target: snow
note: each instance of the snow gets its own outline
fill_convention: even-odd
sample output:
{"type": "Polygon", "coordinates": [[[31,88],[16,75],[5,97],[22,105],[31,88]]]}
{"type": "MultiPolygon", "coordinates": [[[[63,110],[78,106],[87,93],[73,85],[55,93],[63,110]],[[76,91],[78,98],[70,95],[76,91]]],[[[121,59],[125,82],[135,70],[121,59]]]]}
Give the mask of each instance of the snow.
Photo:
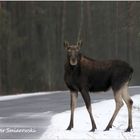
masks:
{"type": "Polygon", "coordinates": [[[105,139],[120,139],[124,140],[132,139],[132,140],[136,139],[140,139],[140,95],[136,95],[132,97],[134,103],[133,108],[133,131],[129,132],[124,132],[127,127],[128,116],[127,115],[127,109],[126,105],[123,106],[120,111],[114,122],[112,129],[108,131],[103,131],[107,125],[114,111],[115,105],[115,103],[113,99],[103,101],[92,104],[93,115],[97,126],[97,130],[94,131],[96,132],[89,132],[90,128],[91,130],[91,125],[89,116],[87,111],[85,107],[81,107],[76,109],[75,111],[74,122],[74,128],[70,131],[66,130],[67,127],[69,123],[70,114],[70,110],[53,116],[51,122],[46,131],[42,136],[40,139],[43,140],[57,140],[70,139],[91,140],[98,139],[96,140],[105,139]]]}
{"type": "MultiPolygon", "coordinates": [[[[23,98],[37,96],[46,95],[51,94],[60,93],[60,91],[56,91],[52,92],[40,92],[30,93],[18,94],[14,95],[10,95],[6,96],[8,95],[4,96],[0,96],[0,101],[11,100],[23,98]]],[[[65,91],[61,91],[61,93],[63,92],[67,92],[65,91]]]]}

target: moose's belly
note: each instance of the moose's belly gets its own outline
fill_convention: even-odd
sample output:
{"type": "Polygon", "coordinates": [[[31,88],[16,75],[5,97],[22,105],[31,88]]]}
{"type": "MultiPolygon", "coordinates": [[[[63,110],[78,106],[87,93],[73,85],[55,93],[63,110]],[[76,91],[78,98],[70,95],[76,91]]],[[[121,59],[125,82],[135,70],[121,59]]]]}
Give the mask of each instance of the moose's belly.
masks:
{"type": "Polygon", "coordinates": [[[88,85],[89,91],[93,92],[100,91],[107,91],[111,86],[111,81],[108,79],[91,79],[88,83],[88,85]]]}
{"type": "Polygon", "coordinates": [[[86,75],[81,76],[73,75],[75,76],[68,75],[65,77],[65,81],[68,88],[72,91],[81,91],[82,89],[86,89],[91,92],[102,91],[106,91],[110,88],[111,84],[111,82],[109,76],[104,76],[100,77],[100,75],[96,75],[95,77],[95,75],[87,76],[88,75],[84,76],[86,75]]]}
{"type": "Polygon", "coordinates": [[[105,84],[107,85],[93,85],[89,87],[89,91],[92,92],[105,91],[106,91],[112,86],[105,84]]]}

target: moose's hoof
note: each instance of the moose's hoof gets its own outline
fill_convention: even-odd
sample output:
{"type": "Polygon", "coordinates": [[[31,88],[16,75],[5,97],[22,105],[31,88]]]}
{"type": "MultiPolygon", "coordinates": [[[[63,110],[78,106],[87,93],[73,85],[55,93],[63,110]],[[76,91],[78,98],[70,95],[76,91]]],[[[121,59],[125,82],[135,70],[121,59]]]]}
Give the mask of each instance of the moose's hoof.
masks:
{"type": "Polygon", "coordinates": [[[74,127],[69,126],[68,127],[66,130],[70,130],[74,127]]]}
{"type": "Polygon", "coordinates": [[[125,131],[126,132],[131,132],[132,128],[128,127],[125,131]]]}
{"type": "Polygon", "coordinates": [[[110,128],[112,128],[112,126],[107,126],[105,130],[103,131],[109,131],[110,128]]]}
{"type": "Polygon", "coordinates": [[[67,128],[66,130],[71,130],[71,128],[67,128]]]}
{"type": "Polygon", "coordinates": [[[90,132],[94,132],[96,128],[92,128],[90,131],[90,132]]]}

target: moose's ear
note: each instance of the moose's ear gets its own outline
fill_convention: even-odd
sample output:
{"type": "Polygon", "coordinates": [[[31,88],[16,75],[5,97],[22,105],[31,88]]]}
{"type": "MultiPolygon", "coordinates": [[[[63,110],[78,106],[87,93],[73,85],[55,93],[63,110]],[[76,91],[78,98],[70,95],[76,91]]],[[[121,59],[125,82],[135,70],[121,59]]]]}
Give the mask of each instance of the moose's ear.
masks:
{"type": "Polygon", "coordinates": [[[80,47],[82,46],[82,41],[80,39],[77,43],[77,46],[80,47]]]}
{"type": "Polygon", "coordinates": [[[69,42],[68,41],[64,41],[64,48],[67,49],[69,45],[69,42]]]}

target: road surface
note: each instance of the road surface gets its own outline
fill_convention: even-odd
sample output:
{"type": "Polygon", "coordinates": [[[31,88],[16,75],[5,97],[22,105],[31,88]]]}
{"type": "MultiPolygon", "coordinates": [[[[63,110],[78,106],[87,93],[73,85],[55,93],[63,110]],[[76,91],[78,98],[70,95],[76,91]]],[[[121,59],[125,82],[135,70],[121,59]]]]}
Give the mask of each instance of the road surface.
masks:
{"type": "MultiPolygon", "coordinates": [[[[0,139],[39,139],[45,131],[49,125],[52,116],[58,113],[64,112],[65,111],[70,109],[69,105],[70,99],[69,92],[67,91],[62,91],[51,94],[48,94],[42,95],[26,97],[21,98],[17,99],[7,100],[1,100],[0,103],[0,139]]],[[[108,91],[108,92],[95,93],[91,93],[91,97],[92,103],[93,103],[108,99],[112,99],[113,97],[112,91],[108,91]]],[[[136,88],[129,88],[129,94],[132,96],[140,93],[140,88],[138,87],[134,87],[136,88]]],[[[77,107],[84,106],[84,103],[82,98],[79,94],[77,107]]]]}

